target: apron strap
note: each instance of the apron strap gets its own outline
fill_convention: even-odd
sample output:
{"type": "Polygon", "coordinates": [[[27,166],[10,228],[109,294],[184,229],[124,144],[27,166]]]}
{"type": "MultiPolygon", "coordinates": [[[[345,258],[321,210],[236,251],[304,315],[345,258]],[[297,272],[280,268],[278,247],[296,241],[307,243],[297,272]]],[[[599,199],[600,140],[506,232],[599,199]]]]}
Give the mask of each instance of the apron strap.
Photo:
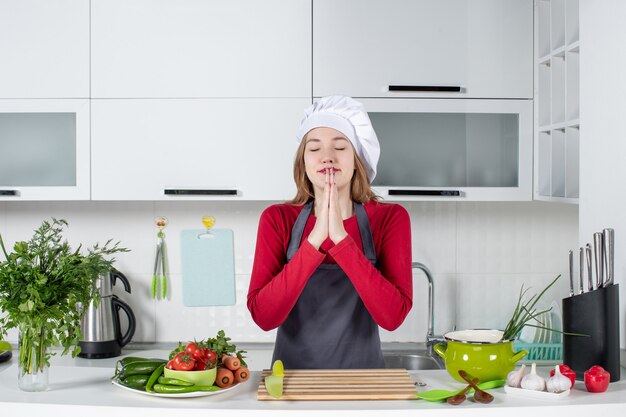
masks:
{"type": "MultiPolygon", "coordinates": [[[[356,215],[364,253],[368,260],[375,264],[376,260],[375,248],[368,217],[362,204],[354,202],[353,207],[356,215]]],[[[298,216],[293,226],[287,251],[287,261],[291,260],[299,248],[306,223],[311,212],[314,200],[309,200],[304,206],[301,212],[298,216]]]]}
{"type": "Polygon", "coordinates": [[[298,250],[306,223],[311,212],[313,203],[314,200],[309,200],[304,206],[301,212],[297,218],[292,229],[289,243],[287,253],[287,262],[289,262],[298,250]]]}
{"type": "Polygon", "coordinates": [[[356,214],[364,253],[368,260],[374,264],[376,263],[376,256],[374,242],[372,237],[370,224],[364,206],[360,203],[355,202],[353,206],[356,214]]]}

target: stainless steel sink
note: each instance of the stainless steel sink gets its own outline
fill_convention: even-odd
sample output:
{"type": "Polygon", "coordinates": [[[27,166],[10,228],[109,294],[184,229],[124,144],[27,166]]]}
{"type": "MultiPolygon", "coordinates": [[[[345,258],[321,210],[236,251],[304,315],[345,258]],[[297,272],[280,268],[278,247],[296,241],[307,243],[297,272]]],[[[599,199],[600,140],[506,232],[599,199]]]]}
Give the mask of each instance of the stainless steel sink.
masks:
{"type": "Polygon", "coordinates": [[[383,353],[386,368],[403,368],[409,370],[424,370],[443,369],[443,366],[439,363],[433,357],[426,354],[404,353],[383,353]]]}

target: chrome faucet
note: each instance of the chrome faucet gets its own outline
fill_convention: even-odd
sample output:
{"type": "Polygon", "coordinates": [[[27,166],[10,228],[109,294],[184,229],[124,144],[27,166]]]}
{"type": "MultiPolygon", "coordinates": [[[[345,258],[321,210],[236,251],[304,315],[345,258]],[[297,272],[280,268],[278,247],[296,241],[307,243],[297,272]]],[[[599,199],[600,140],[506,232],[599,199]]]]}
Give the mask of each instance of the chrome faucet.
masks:
{"type": "Polygon", "coordinates": [[[433,358],[441,365],[444,361],[434,351],[433,347],[438,343],[445,342],[445,338],[435,336],[434,329],[434,282],[431,271],[423,264],[418,262],[412,262],[412,269],[418,269],[423,271],[427,278],[429,287],[428,292],[428,326],[426,338],[426,345],[428,353],[433,358]]]}

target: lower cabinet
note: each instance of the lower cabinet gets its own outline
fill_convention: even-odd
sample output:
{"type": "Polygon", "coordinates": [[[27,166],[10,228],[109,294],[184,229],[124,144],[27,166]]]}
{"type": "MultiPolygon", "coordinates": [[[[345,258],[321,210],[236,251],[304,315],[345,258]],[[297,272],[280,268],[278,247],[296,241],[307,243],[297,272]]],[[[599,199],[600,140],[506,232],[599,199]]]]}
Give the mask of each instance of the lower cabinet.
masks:
{"type": "Polygon", "coordinates": [[[92,200],[286,200],[296,195],[293,177],[293,159],[297,148],[296,133],[304,108],[310,105],[310,99],[92,99],[92,200]]]}

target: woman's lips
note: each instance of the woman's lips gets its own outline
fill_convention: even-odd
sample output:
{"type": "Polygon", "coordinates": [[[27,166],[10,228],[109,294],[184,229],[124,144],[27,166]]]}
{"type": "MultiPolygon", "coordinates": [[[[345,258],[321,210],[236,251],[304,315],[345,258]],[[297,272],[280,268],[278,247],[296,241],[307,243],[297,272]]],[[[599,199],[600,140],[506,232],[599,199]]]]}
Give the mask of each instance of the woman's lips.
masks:
{"type": "Polygon", "coordinates": [[[340,169],[333,167],[326,167],[328,168],[323,168],[319,170],[318,169],[318,173],[320,173],[325,174],[327,169],[331,169],[334,171],[332,172],[337,172],[341,171],[340,169]]]}

